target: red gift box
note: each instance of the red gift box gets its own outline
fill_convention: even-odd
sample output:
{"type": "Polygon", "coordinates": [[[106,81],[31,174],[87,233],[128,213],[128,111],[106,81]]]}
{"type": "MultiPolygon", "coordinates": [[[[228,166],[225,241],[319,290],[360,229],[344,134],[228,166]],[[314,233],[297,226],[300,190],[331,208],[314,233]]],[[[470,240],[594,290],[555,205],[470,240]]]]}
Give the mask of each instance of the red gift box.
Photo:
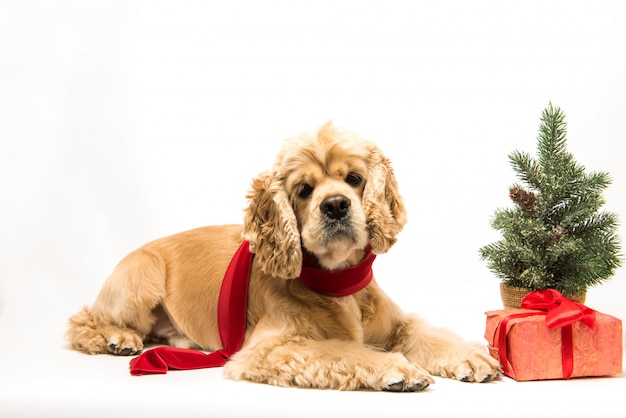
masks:
{"type": "Polygon", "coordinates": [[[620,319],[593,310],[583,305],[565,298],[557,290],[550,289],[531,293],[523,300],[522,307],[532,309],[511,309],[486,312],[487,317],[485,337],[489,343],[489,350],[492,356],[502,363],[504,374],[518,381],[553,379],[588,376],[604,376],[622,373],[622,323],[620,319]]]}

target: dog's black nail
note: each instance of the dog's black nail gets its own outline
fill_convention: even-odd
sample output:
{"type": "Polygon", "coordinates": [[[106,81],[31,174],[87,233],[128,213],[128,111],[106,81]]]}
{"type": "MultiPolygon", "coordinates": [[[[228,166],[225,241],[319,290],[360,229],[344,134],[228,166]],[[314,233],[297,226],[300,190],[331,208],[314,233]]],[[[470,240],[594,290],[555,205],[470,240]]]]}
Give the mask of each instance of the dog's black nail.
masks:
{"type": "Polygon", "coordinates": [[[123,356],[127,356],[131,354],[132,350],[130,347],[129,347],[122,349],[119,354],[123,356]]]}
{"type": "Polygon", "coordinates": [[[406,391],[411,392],[421,391],[429,387],[429,383],[427,382],[421,382],[417,384],[409,387],[406,390],[406,391]]]}
{"type": "Polygon", "coordinates": [[[464,376],[464,377],[460,379],[463,382],[469,382],[470,380],[469,376],[464,376]]]}
{"type": "Polygon", "coordinates": [[[111,353],[115,353],[117,349],[117,345],[112,343],[112,344],[109,345],[108,348],[111,353]]]}
{"type": "Polygon", "coordinates": [[[423,381],[413,385],[405,388],[403,382],[397,382],[388,386],[383,390],[393,392],[413,392],[420,391],[425,389],[429,386],[429,382],[423,381]]]}
{"type": "Polygon", "coordinates": [[[484,377],[481,381],[481,383],[487,382],[493,379],[493,375],[492,374],[488,374],[488,375],[484,377]]]}

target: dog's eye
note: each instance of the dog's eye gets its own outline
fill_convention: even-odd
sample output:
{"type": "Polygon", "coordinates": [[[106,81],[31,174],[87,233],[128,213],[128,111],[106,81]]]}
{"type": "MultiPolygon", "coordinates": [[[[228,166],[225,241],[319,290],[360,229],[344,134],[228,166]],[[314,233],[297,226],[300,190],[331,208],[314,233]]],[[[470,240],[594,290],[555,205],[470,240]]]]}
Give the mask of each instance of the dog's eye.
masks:
{"type": "Polygon", "coordinates": [[[300,186],[298,194],[298,197],[303,199],[307,198],[311,195],[313,191],[313,187],[308,184],[305,183],[300,186]]]}
{"type": "Polygon", "coordinates": [[[346,176],[345,181],[350,185],[355,187],[361,184],[362,180],[363,180],[361,176],[355,173],[351,173],[346,176]]]}

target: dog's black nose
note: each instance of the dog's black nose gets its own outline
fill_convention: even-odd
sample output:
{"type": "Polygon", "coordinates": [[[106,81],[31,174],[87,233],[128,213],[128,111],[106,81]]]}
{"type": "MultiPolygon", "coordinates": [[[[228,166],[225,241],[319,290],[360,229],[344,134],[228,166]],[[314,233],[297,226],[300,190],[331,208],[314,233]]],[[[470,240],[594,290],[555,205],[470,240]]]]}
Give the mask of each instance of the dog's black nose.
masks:
{"type": "Polygon", "coordinates": [[[328,197],[324,199],[320,205],[321,212],[327,216],[332,219],[341,219],[346,216],[351,205],[351,201],[346,197],[342,195],[334,195],[328,197]]]}

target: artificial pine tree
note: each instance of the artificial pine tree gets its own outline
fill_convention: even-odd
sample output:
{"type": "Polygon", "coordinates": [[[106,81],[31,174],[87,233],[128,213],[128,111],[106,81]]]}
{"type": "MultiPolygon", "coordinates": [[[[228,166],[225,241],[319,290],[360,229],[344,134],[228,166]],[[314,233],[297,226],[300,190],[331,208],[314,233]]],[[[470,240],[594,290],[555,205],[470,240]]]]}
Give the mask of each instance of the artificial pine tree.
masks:
{"type": "Polygon", "coordinates": [[[566,128],[565,117],[561,109],[550,104],[542,113],[537,146],[538,158],[534,159],[527,153],[515,151],[509,155],[509,161],[520,182],[513,185],[509,190],[510,197],[515,204],[513,208],[497,209],[492,219],[492,227],[502,232],[502,239],[480,249],[481,258],[487,261],[488,268],[493,272],[507,285],[535,290],[553,288],[568,296],[584,294],[588,288],[609,279],[621,264],[620,241],[616,231],[619,219],[616,214],[599,210],[604,203],[602,192],[612,182],[607,172],[593,172],[586,174],[584,167],[578,164],[566,149],[566,128]]]}

